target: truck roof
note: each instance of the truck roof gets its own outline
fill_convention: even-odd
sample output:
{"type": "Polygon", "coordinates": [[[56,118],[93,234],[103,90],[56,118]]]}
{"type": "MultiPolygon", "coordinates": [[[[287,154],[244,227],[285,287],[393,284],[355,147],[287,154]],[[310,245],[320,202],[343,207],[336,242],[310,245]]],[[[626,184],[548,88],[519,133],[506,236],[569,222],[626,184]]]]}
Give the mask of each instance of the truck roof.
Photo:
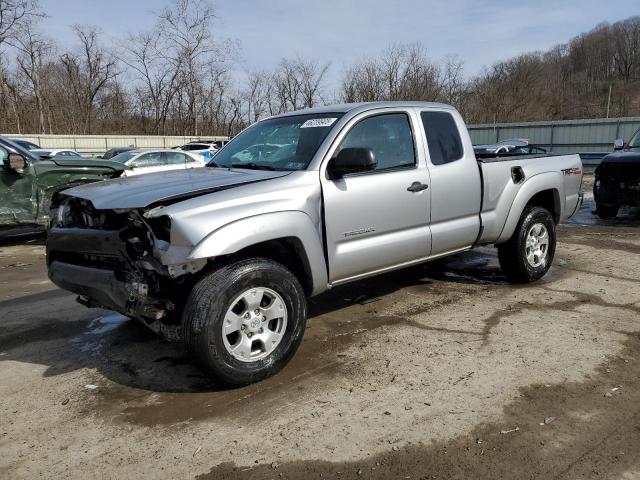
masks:
{"type": "Polygon", "coordinates": [[[355,111],[365,111],[373,109],[389,107],[411,107],[434,108],[448,109],[453,110],[452,106],[442,103],[415,101],[382,101],[378,102],[368,102],[356,103],[336,104],[293,111],[274,116],[275,117],[281,117],[305,114],[341,113],[345,113],[355,111]]]}

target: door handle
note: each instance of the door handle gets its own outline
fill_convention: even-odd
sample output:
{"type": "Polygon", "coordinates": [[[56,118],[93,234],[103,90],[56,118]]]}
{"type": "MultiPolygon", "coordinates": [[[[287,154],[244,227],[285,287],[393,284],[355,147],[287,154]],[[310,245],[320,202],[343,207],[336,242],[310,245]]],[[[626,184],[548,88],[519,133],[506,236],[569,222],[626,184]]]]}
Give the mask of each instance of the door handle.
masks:
{"type": "Polygon", "coordinates": [[[414,192],[419,192],[423,190],[428,189],[428,185],[417,181],[411,184],[407,189],[407,191],[414,192]]]}

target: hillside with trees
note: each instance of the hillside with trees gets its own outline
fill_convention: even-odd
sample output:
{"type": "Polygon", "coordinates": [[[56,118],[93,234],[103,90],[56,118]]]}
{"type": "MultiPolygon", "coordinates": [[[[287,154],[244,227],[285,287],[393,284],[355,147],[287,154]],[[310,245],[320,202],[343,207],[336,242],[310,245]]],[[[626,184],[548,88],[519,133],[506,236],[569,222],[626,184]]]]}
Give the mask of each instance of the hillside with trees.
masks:
{"type": "Polygon", "coordinates": [[[464,74],[464,60],[452,55],[434,62],[424,44],[392,45],[373,58],[361,58],[341,70],[340,85],[329,85],[327,72],[337,66],[304,57],[283,58],[270,71],[248,71],[238,76],[234,61],[242,46],[213,36],[214,5],[208,0],[174,0],[158,14],[154,24],[146,31],[137,32],[120,42],[108,41],[106,35],[94,26],[74,25],[75,45],[61,45],[44,33],[42,21],[46,14],[35,0],[3,0],[0,4],[0,104],[5,114],[0,119],[0,131],[5,133],[197,135],[229,134],[260,118],[280,112],[329,103],[383,100],[422,100],[447,102],[457,107],[469,123],[481,123],[628,116],[640,116],[640,16],[609,24],[603,24],[548,51],[527,53],[492,65],[471,78],[464,74]]]}

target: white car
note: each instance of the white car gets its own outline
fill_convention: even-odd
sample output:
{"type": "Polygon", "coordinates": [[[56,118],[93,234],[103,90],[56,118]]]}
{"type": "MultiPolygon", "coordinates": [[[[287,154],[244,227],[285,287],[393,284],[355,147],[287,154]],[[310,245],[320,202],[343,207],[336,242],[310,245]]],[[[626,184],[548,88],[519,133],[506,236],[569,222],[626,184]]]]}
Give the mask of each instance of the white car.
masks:
{"type": "Polygon", "coordinates": [[[42,159],[48,159],[54,157],[63,157],[67,159],[81,159],[83,158],[81,154],[75,151],[66,149],[40,149],[31,149],[30,152],[36,155],[42,159]]]}
{"type": "Polygon", "coordinates": [[[198,154],[202,156],[205,162],[209,162],[215,155],[228,141],[213,141],[205,140],[203,141],[196,141],[190,142],[186,144],[175,148],[182,151],[187,151],[194,154],[198,154]]]}
{"type": "Polygon", "coordinates": [[[114,156],[111,160],[123,163],[132,168],[123,172],[123,176],[133,176],[148,173],[191,168],[204,167],[205,163],[203,158],[199,155],[185,152],[167,149],[161,150],[132,150],[114,156]]]}

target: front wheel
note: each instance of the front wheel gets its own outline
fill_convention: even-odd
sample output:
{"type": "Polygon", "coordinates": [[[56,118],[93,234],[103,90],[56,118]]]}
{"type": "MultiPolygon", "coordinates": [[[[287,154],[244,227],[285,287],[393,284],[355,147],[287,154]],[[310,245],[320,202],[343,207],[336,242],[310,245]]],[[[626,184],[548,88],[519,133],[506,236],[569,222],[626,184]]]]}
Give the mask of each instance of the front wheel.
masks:
{"type": "Polygon", "coordinates": [[[595,212],[598,217],[602,219],[611,219],[616,217],[620,208],[619,205],[605,205],[596,203],[596,207],[595,212]]]}
{"type": "Polygon", "coordinates": [[[555,253],[556,243],[556,235],[555,222],[549,211],[541,207],[525,207],[513,236],[505,243],[498,246],[498,255],[500,264],[503,271],[512,283],[529,283],[537,280],[546,274],[550,267],[555,253]]]}
{"type": "Polygon", "coordinates": [[[226,385],[238,386],[257,382],[278,372],[291,358],[300,344],[306,326],[306,297],[298,279],[283,265],[267,259],[254,258],[235,262],[208,273],[195,285],[190,294],[183,315],[183,332],[187,349],[192,352],[202,367],[210,376],[226,385]]]}

